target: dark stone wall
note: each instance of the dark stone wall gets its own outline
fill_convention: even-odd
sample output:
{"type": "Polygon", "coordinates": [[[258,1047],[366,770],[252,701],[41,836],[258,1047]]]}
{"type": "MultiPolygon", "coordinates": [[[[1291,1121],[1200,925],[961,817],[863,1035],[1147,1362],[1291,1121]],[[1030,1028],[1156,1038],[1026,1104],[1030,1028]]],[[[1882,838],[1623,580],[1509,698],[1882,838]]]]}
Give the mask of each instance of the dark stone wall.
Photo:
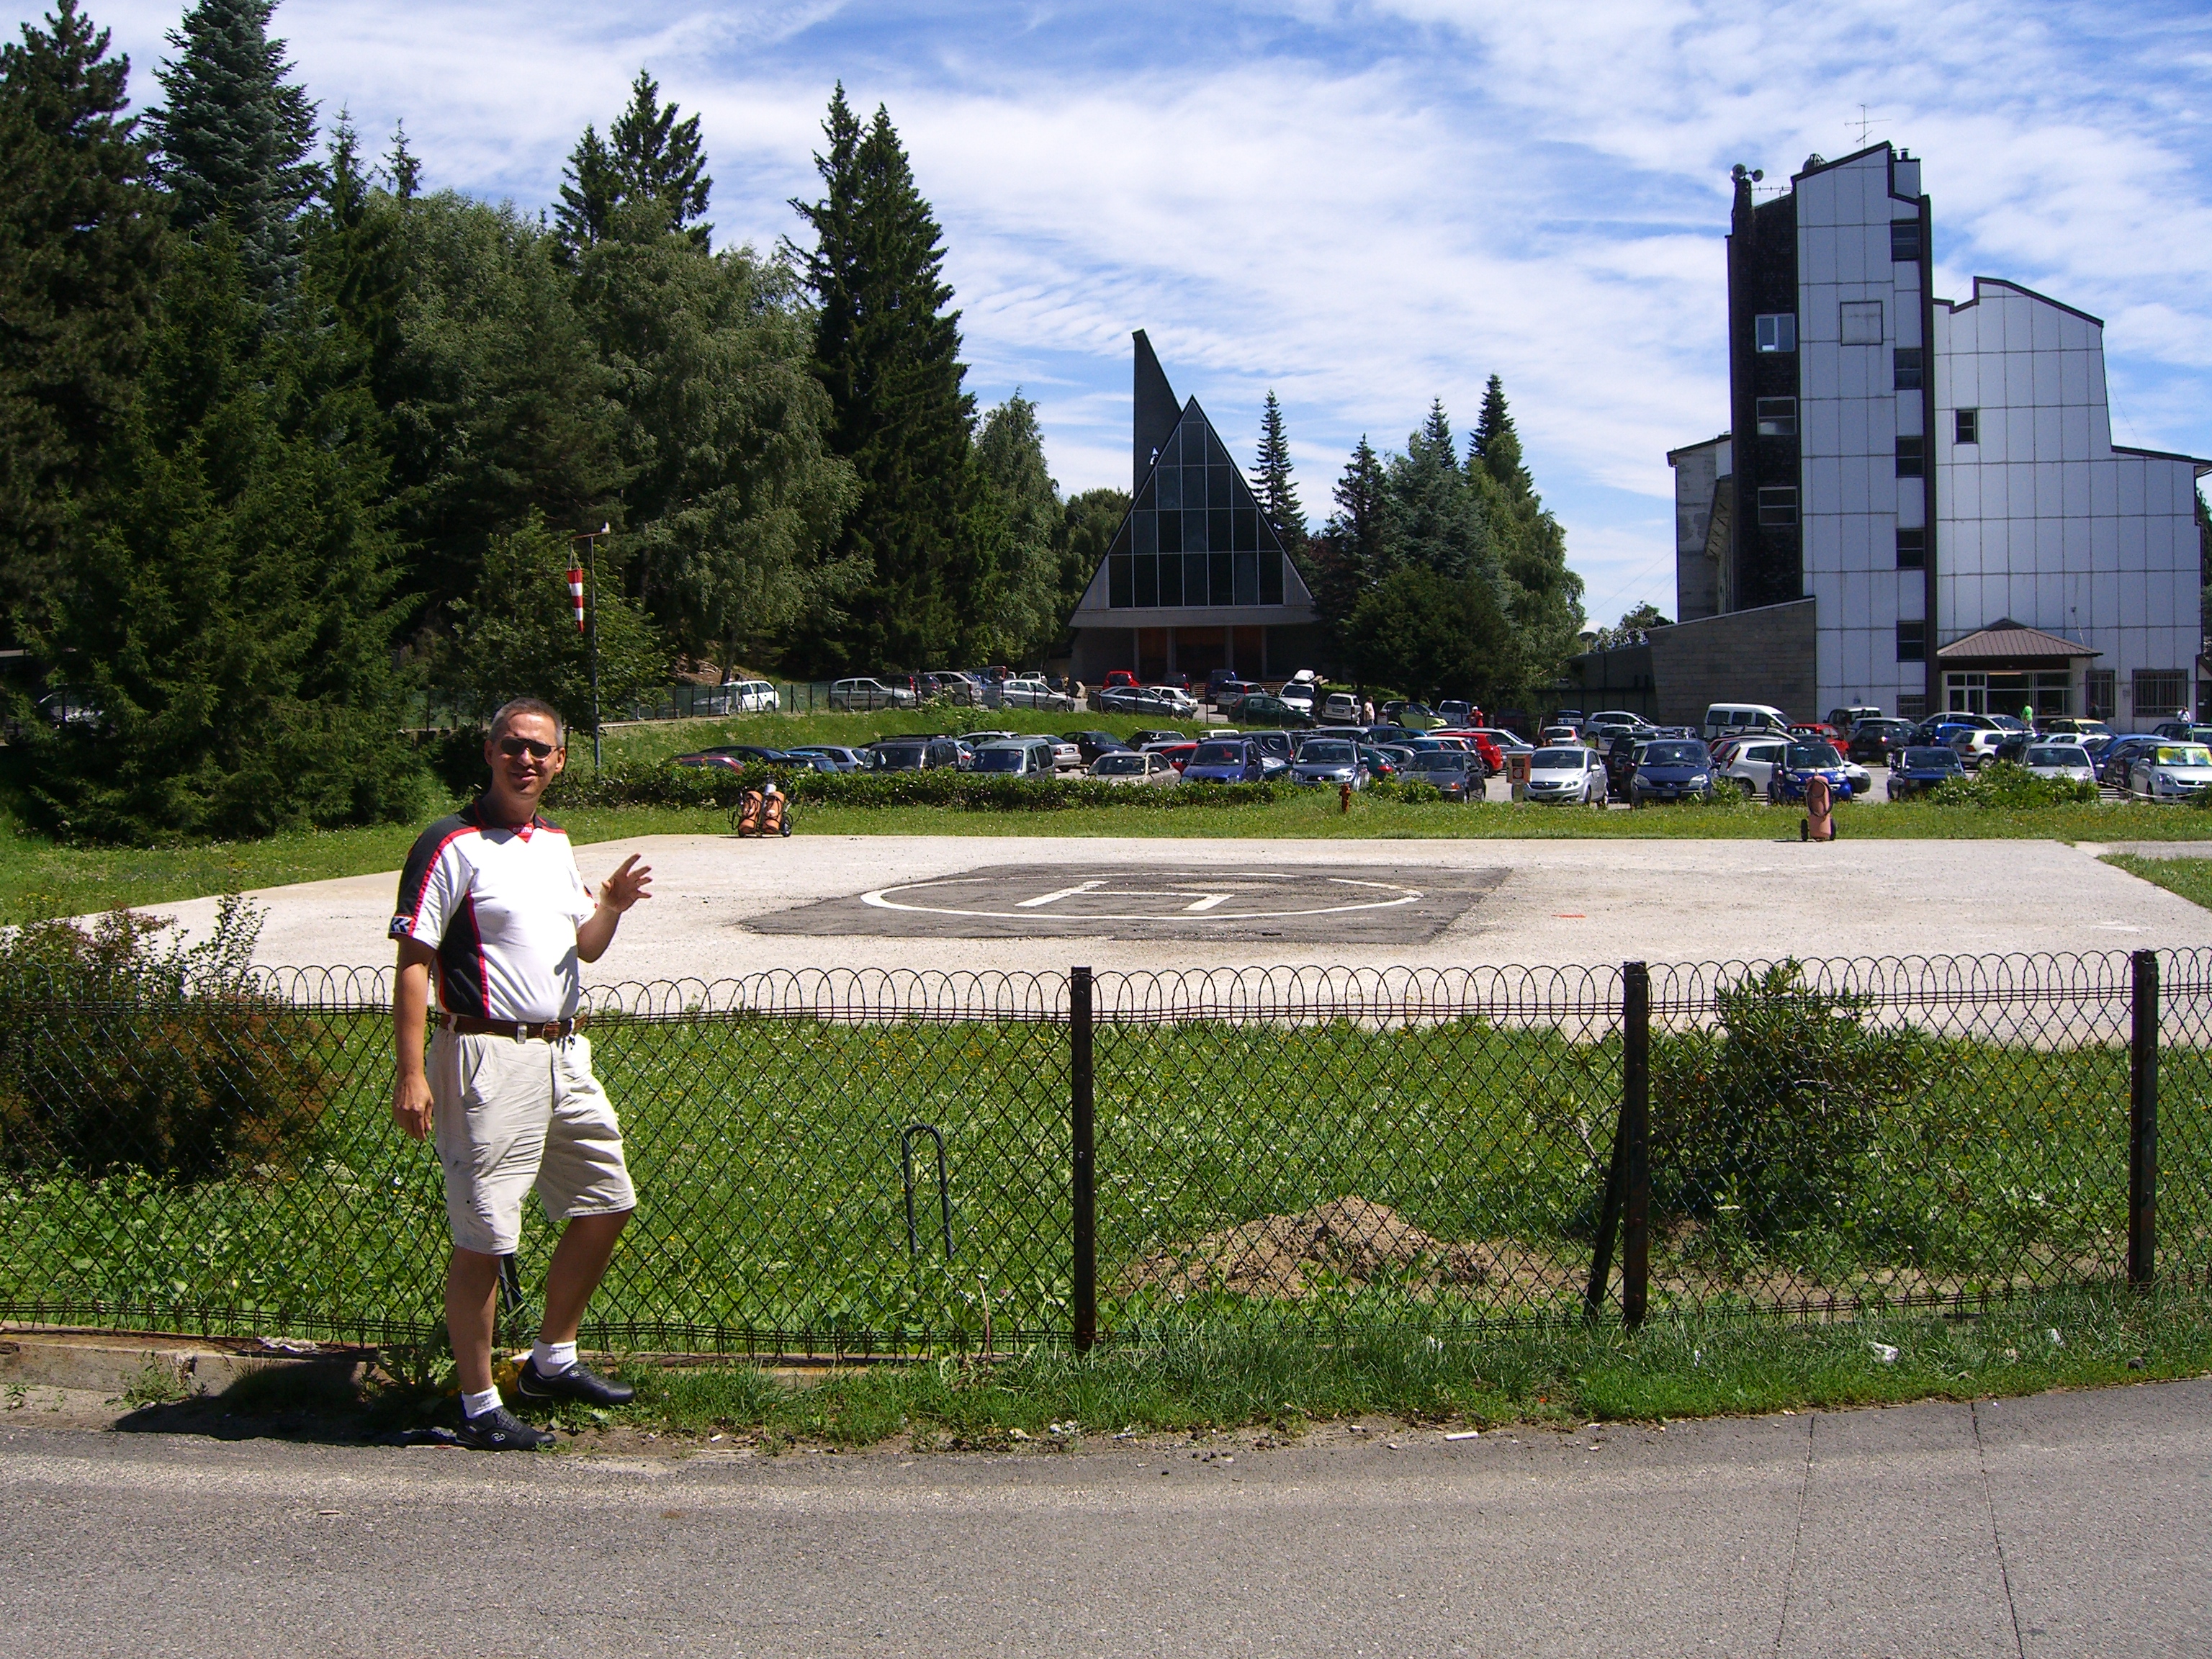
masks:
{"type": "Polygon", "coordinates": [[[1815,630],[1816,601],[1809,598],[1785,604],[1747,610],[1649,632],[1656,722],[1665,725],[1697,725],[1711,702],[1773,705],[1795,720],[1819,720],[1815,630]]]}

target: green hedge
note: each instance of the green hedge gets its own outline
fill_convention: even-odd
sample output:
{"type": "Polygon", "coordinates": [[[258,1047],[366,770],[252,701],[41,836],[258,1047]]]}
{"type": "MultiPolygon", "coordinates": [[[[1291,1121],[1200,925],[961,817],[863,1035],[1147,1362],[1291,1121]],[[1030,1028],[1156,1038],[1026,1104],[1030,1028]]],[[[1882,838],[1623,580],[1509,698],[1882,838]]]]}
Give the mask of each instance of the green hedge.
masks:
{"type": "Polygon", "coordinates": [[[596,778],[564,774],[549,793],[549,805],[556,811],[566,806],[648,806],[729,810],[735,807],[744,791],[763,787],[771,776],[795,803],[869,808],[937,806],[975,811],[1048,811],[1108,805],[1166,809],[1238,806],[1285,800],[1302,788],[1286,781],[1251,784],[1184,783],[1170,787],[1119,784],[1087,777],[1060,779],[1006,776],[950,770],[836,774],[753,765],[743,770],[641,763],[611,769],[596,778]]]}
{"type": "Polygon", "coordinates": [[[2041,777],[2011,762],[1996,762],[1986,764],[1978,773],[1948,779],[1931,793],[1929,798],[1936,805],[2013,810],[2097,802],[2099,796],[2096,785],[2081,780],[2041,777]]]}

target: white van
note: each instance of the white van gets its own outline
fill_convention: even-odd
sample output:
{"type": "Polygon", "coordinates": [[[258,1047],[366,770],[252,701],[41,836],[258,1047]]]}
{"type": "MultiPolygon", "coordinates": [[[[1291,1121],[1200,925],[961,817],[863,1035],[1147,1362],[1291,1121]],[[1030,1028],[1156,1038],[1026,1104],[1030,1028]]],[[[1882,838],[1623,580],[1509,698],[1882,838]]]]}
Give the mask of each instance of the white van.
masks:
{"type": "Polygon", "coordinates": [[[1765,732],[1787,733],[1789,722],[1780,709],[1767,705],[1734,705],[1710,704],[1705,717],[1703,736],[1709,744],[1724,737],[1765,732]]]}

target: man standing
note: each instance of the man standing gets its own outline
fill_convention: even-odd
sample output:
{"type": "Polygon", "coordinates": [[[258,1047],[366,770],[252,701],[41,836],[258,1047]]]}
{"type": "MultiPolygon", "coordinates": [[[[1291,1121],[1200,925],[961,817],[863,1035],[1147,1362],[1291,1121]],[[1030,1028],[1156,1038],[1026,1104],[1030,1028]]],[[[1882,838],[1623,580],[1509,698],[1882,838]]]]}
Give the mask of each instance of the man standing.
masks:
{"type": "Polygon", "coordinates": [[[491,1377],[500,1262],[516,1250],[525,1194],[534,1185],[551,1221],[567,1224],[548,1271],[542,1333],[516,1382],[522,1399],[618,1405],[634,1394],[579,1363],[575,1344],[582,1313],[635,1203],[615,1113],[592,1071],[589,1042],[580,1034],[580,963],[598,960],[610,945],[622,915],[647,893],[651,872],[633,855],[592,895],[580,879],[566,834],[538,814],[539,798],[565,765],[565,737],[556,710],[528,697],[499,709],[484,748],[492,782],[471,806],[432,825],[417,839],[403,872],[391,933],[397,942],[395,1121],[415,1139],[434,1133],[453,1240],[445,1310],[463,1394],[462,1442],[484,1449],[537,1449],[553,1438],[510,1413],[491,1377]],[[438,1005],[426,1074],[422,1040],[434,975],[438,1005]]]}

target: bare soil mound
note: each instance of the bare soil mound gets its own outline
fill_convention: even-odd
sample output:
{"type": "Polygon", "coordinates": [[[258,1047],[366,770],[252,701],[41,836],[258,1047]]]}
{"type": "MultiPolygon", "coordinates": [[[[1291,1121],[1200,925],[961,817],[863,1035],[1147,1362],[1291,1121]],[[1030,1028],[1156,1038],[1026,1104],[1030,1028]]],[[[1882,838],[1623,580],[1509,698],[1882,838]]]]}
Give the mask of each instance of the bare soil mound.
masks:
{"type": "Polygon", "coordinates": [[[1413,1290],[1479,1285],[1489,1281],[1497,1267],[1492,1251],[1481,1244],[1445,1243],[1409,1222],[1392,1207],[1353,1195],[1336,1199],[1295,1214],[1265,1217],[1205,1236],[1191,1244],[1170,1247],[1138,1261],[1121,1279],[1119,1293],[1155,1289],[1179,1297],[1204,1291],[1227,1291],[1259,1297],[1301,1300],[1315,1292],[1312,1277],[1333,1285],[1363,1286],[1381,1279],[1413,1290]]]}

